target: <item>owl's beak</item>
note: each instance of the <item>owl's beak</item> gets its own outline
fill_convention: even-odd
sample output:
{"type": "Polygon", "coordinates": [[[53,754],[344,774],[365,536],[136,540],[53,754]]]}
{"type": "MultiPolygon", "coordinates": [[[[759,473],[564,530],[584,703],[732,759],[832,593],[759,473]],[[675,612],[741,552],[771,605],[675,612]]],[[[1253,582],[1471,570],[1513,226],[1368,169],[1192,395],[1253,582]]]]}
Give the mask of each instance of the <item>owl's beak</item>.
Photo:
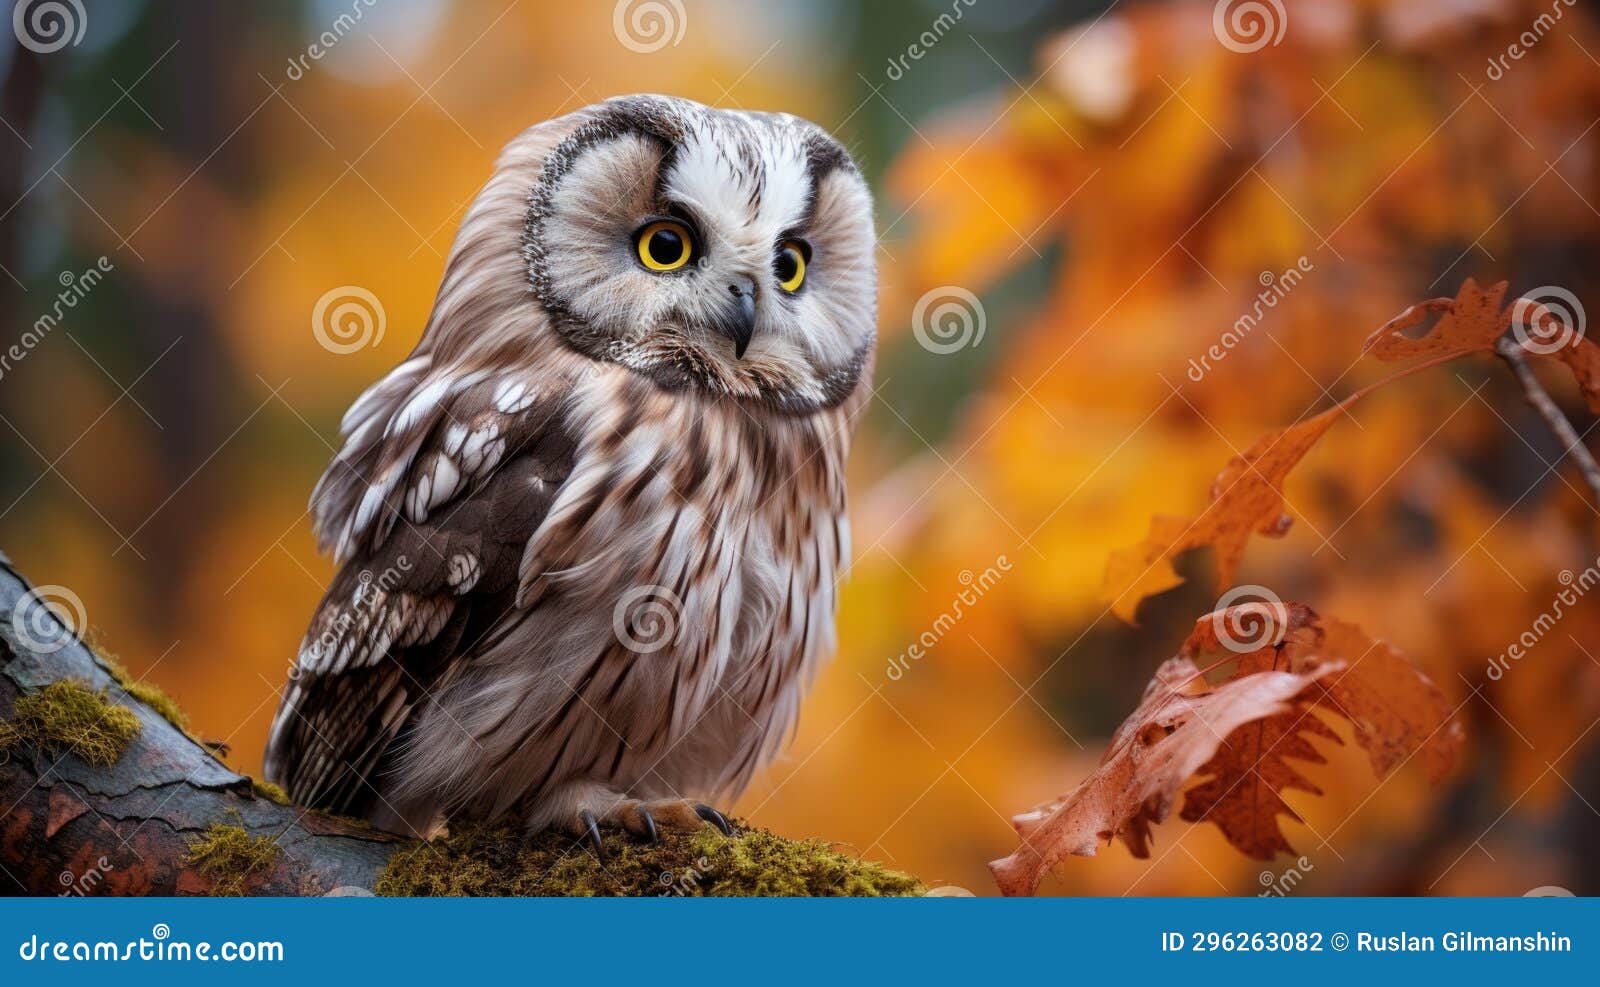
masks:
{"type": "Polygon", "coordinates": [[[756,284],[752,278],[738,276],[728,287],[733,299],[733,305],[726,309],[716,328],[734,343],[735,357],[742,359],[754,334],[756,314],[755,301],[756,284]]]}

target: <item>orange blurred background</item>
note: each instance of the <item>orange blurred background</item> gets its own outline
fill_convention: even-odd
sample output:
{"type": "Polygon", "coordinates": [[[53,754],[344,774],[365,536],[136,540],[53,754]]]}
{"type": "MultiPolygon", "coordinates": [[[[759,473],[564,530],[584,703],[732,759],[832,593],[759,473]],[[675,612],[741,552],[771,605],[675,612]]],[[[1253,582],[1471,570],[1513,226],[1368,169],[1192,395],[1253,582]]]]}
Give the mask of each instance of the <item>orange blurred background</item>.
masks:
{"type": "MultiPolygon", "coordinates": [[[[456,224],[503,143],[527,125],[617,93],[660,90],[719,106],[790,110],[835,130],[876,187],[882,286],[878,386],[851,462],[856,560],[840,613],[841,652],[816,685],[795,744],[734,809],[784,835],[825,837],[927,879],[993,893],[985,863],[1015,847],[1009,816],[1071,787],[1089,771],[1155,668],[1222,593],[1204,557],[1185,559],[1186,585],[1145,602],[1136,628],[1118,621],[1100,590],[1107,554],[1142,537],[1153,513],[1194,514],[1229,455],[1384,374],[1359,358],[1365,335],[1411,302],[1506,277],[1517,294],[1556,286],[1593,305],[1600,213],[1600,24],[1563,0],[1313,0],[1256,4],[1264,36],[1217,14],[1229,2],[595,2],[368,0],[240,5],[88,2],[82,37],[47,52],[3,40],[0,111],[0,344],[20,342],[102,256],[110,271],[0,373],[0,546],[35,582],[72,588],[100,644],[179,699],[201,735],[229,743],[233,767],[255,772],[285,673],[331,566],[314,551],[305,504],[354,395],[404,357],[421,332],[456,224]],[[383,309],[382,333],[352,353],[330,353],[311,331],[318,298],[343,285],[369,290],[383,309]],[[953,624],[939,620],[978,573],[1000,576],[953,624]],[[967,323],[931,326],[928,313],[954,297],[967,323]],[[937,624],[946,628],[920,661],[895,662],[937,624]],[[1196,362],[1250,314],[1250,327],[1197,370],[1196,362]]],[[[1284,824],[1301,860],[1243,859],[1209,826],[1167,822],[1148,861],[1115,846],[1063,864],[1048,893],[1257,894],[1295,868],[1294,894],[1521,893],[1544,885],[1600,891],[1600,731],[1600,602],[1584,601],[1499,681],[1484,670],[1546,611],[1567,574],[1596,563],[1596,506],[1501,366],[1468,360],[1395,384],[1356,406],[1289,480],[1292,532],[1250,544],[1241,576],[1397,643],[1432,675],[1468,728],[1466,763],[1439,789],[1406,768],[1379,783],[1357,749],[1308,770],[1324,794],[1289,796],[1305,822],[1284,824]]],[[[1593,424],[1568,380],[1546,381],[1583,432],[1593,424]]]]}

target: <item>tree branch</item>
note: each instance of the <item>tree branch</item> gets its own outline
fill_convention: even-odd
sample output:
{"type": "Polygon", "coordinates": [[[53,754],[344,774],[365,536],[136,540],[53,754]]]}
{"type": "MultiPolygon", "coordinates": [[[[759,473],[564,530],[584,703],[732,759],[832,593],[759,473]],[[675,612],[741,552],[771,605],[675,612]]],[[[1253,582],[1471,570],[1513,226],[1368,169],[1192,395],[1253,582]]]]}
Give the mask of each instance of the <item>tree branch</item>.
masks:
{"type": "Polygon", "coordinates": [[[1600,506],[1600,465],[1583,443],[1580,436],[1570,421],[1545,390],[1529,366],[1520,345],[1512,338],[1503,337],[1496,342],[1495,352],[1512,370],[1523,390],[1527,401],[1540,415],[1564,449],[1576,463],[1600,506]]]}
{"type": "MultiPolygon", "coordinates": [[[[54,622],[25,581],[0,554],[0,726],[9,730],[11,743],[0,746],[0,893],[49,895],[67,893],[162,895],[211,893],[223,882],[254,895],[322,895],[344,887],[371,891],[388,859],[408,841],[363,825],[275,802],[122,685],[106,662],[54,622]],[[22,699],[68,679],[86,688],[77,695],[104,694],[110,704],[137,716],[137,730],[108,766],[94,763],[68,742],[65,749],[18,738],[22,699]],[[248,886],[234,874],[218,874],[192,846],[215,826],[274,843],[259,866],[246,863],[248,886]]],[[[72,736],[64,725],[56,735],[72,736]]]]}
{"type": "Polygon", "coordinates": [[[0,894],[159,895],[192,894],[309,895],[380,893],[406,895],[901,895],[922,893],[919,881],[816,841],[787,839],[750,827],[726,838],[707,827],[696,833],[672,831],[650,845],[607,828],[605,864],[567,835],[551,831],[530,836],[514,823],[466,824],[444,839],[422,843],[280,801],[282,796],[231,770],[180,726],[181,714],[159,691],[133,680],[62,627],[29,585],[0,553],[0,894]]]}

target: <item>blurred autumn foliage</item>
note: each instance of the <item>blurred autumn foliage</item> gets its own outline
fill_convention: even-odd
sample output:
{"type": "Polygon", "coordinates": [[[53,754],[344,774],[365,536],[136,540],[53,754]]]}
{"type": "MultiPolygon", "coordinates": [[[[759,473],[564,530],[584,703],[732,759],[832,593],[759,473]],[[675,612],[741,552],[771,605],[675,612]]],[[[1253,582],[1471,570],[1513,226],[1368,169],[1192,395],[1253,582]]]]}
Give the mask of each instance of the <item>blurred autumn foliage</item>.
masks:
{"type": "MultiPolygon", "coordinates": [[[[1060,865],[1041,890],[1081,894],[1260,893],[1293,866],[1296,893],[1520,893],[1547,884],[1600,892],[1600,733],[1600,600],[1581,597],[1599,552],[1595,503],[1511,375],[1488,354],[1424,370],[1340,410],[1282,485],[1283,538],[1248,540],[1223,584],[1208,547],[1177,556],[1163,591],[1115,610],[1104,589],[1109,559],[1147,536],[1153,516],[1199,516],[1219,468],[1270,432],[1310,421],[1394,370],[1361,352],[1366,336],[1416,301],[1506,279],[1512,297],[1557,287],[1595,311],[1600,222],[1600,29],[1590,8],[1530,0],[1292,0],[1278,35],[1257,46],[1222,43],[1211,2],[973,4],[924,45],[948,2],[753,5],[687,2],[682,42],[645,53],[618,44],[610,5],[403,3],[355,28],[296,79],[285,70],[344,5],[249,11],[196,2],[95,7],[82,48],[9,55],[0,146],[1,287],[7,344],[49,308],[61,275],[109,257],[115,268],[53,335],[0,377],[0,546],[37,582],[71,586],[107,646],[180,699],[199,734],[229,741],[237,768],[256,768],[278,688],[330,566],[315,553],[303,507],[351,398],[407,352],[421,329],[455,224],[502,142],[528,124],[620,91],[666,90],[717,105],[789,109],[837,130],[877,182],[882,276],[879,385],[851,462],[856,560],[840,615],[841,654],[817,682],[794,747],[734,808],[779,833],[824,836],[937,883],[994,890],[985,862],[1016,849],[1010,815],[1088,778],[1155,673],[1236,580],[1305,602],[1405,652],[1438,686],[1467,738],[1458,766],[1435,787],[1415,764],[1378,777],[1357,744],[1317,741],[1316,796],[1289,790],[1283,829],[1299,857],[1264,863],[1236,852],[1217,826],[1159,825],[1148,860],[1117,843],[1060,865]],[[330,354],[309,327],[319,297],[349,284],[381,299],[385,330],[370,348],[330,354]],[[972,297],[965,339],[930,338],[928,297],[972,297]],[[885,73],[916,42],[930,50],[885,73]]],[[[1582,434],[1596,421],[1565,369],[1541,360],[1534,369],[1582,434]]]]}

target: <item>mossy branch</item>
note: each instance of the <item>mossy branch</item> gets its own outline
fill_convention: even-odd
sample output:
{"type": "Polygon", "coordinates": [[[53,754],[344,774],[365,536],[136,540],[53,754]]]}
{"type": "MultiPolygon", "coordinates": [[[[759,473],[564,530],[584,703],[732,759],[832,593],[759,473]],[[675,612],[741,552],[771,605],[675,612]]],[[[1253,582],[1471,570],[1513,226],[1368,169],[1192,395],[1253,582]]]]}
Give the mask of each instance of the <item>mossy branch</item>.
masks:
{"type": "Polygon", "coordinates": [[[28,609],[40,606],[27,582],[0,556],[0,894],[425,895],[900,895],[924,893],[920,882],[816,841],[794,841],[755,829],[724,837],[708,827],[697,833],[667,835],[654,846],[641,846],[618,833],[606,834],[607,860],[603,866],[586,848],[560,833],[527,835],[509,826],[473,826],[424,844],[293,805],[278,787],[235,773],[190,732],[182,710],[155,686],[133,680],[119,664],[67,633],[40,643],[37,632],[54,618],[28,609]]]}

